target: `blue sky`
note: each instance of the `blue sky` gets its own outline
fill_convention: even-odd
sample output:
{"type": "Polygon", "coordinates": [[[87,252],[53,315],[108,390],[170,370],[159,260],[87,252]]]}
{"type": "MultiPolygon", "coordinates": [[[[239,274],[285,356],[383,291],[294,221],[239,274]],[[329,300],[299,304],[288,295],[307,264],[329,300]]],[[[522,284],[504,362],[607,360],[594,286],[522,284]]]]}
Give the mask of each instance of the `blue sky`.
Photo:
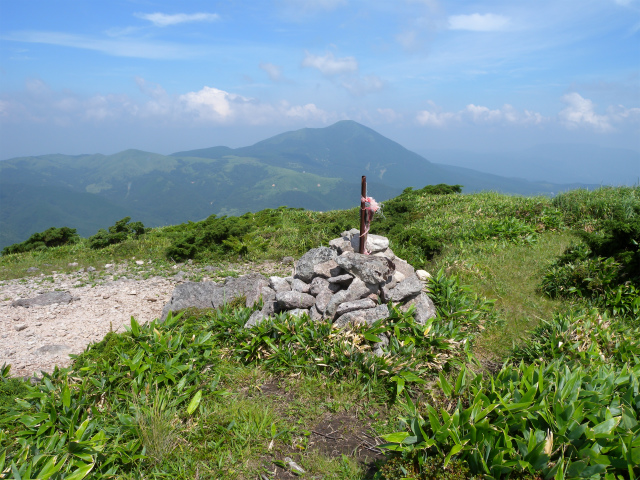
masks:
{"type": "Polygon", "coordinates": [[[218,145],[243,146],[281,132],[304,127],[323,127],[345,118],[358,121],[412,149],[456,149],[495,152],[524,148],[541,143],[588,143],[640,150],[640,0],[491,0],[469,1],[403,0],[146,1],[34,0],[0,0],[0,158],[51,153],[114,153],[131,147],[161,153],[218,145]]]}

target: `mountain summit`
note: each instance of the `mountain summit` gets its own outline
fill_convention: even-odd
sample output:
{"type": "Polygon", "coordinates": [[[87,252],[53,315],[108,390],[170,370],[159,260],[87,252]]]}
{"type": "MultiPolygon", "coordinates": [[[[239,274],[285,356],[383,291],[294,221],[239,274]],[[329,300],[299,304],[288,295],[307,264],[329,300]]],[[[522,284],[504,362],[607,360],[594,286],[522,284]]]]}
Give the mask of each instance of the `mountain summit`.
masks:
{"type": "Polygon", "coordinates": [[[353,121],[341,121],[324,128],[307,128],[283,133],[249,146],[235,149],[224,146],[175,153],[169,156],[136,150],[128,150],[112,155],[51,155],[16,158],[0,162],[0,223],[0,247],[26,239],[30,234],[55,226],[75,227],[82,236],[94,234],[97,227],[107,227],[126,214],[150,227],[202,219],[212,214],[233,215],[283,206],[322,210],[349,208],[359,204],[361,175],[366,175],[371,194],[381,201],[394,196],[406,188],[442,183],[465,185],[465,191],[495,190],[507,193],[534,194],[561,190],[562,186],[501,177],[467,169],[435,164],[369,128],[353,121]],[[96,216],[78,204],[89,205],[88,199],[97,200],[96,208],[103,212],[98,223],[96,216]]]}
{"type": "Polygon", "coordinates": [[[406,187],[409,179],[423,179],[449,176],[444,171],[422,157],[371,129],[354,121],[344,120],[324,128],[307,128],[283,133],[259,142],[251,146],[234,149],[219,147],[175,153],[173,156],[188,156],[210,158],[219,158],[226,155],[257,158],[272,166],[325,176],[337,176],[355,181],[362,175],[367,175],[372,181],[400,188],[406,187]]]}

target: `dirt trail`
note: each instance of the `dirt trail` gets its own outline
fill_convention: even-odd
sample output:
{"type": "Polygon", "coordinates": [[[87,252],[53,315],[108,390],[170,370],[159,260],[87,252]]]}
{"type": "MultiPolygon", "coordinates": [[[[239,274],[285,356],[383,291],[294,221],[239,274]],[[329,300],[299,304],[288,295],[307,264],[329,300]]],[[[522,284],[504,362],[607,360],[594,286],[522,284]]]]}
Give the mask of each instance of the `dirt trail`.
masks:
{"type": "MultiPolygon", "coordinates": [[[[79,354],[91,343],[99,342],[109,331],[122,332],[132,316],[141,324],[159,317],[165,303],[169,301],[175,285],[188,280],[217,280],[216,273],[220,268],[210,267],[194,269],[187,265],[167,272],[156,272],[143,266],[133,271],[126,265],[108,267],[100,272],[55,273],[47,276],[43,274],[0,282],[0,365],[11,364],[11,376],[38,376],[41,371],[51,372],[56,364],[61,367],[70,366],[69,354],[79,354]],[[41,294],[55,291],[69,293],[74,300],[67,303],[25,307],[11,305],[15,300],[32,298],[41,294]],[[148,276],[153,272],[163,275],[148,276]]],[[[256,266],[247,264],[232,267],[235,274],[244,274],[251,270],[260,272],[267,275],[280,274],[285,267],[280,264],[268,263],[256,266]]]]}

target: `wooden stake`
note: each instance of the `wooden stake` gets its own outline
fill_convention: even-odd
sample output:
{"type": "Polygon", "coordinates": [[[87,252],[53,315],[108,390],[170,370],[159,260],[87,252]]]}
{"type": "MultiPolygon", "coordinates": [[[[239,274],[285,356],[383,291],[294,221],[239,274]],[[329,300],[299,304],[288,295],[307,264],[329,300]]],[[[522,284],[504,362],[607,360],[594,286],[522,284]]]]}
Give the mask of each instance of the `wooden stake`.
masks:
{"type": "Polygon", "coordinates": [[[367,193],[366,176],[362,176],[361,185],[361,201],[360,224],[359,251],[360,254],[364,254],[366,250],[365,251],[367,236],[367,221],[368,217],[367,212],[365,209],[365,200],[367,193]]]}

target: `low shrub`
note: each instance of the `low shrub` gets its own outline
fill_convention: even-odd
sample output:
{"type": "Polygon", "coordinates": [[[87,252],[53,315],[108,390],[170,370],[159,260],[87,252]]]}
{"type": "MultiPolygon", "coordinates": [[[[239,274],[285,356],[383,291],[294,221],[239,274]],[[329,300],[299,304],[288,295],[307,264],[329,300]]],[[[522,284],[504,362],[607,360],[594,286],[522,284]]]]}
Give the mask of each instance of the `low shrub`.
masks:
{"type": "Polygon", "coordinates": [[[147,230],[140,221],[129,223],[132,217],[125,217],[117,222],[107,230],[101,229],[94,235],[89,238],[89,246],[93,249],[100,249],[105,248],[111,245],[122,243],[129,238],[136,238],[144,234],[147,230]]]}
{"type": "Polygon", "coordinates": [[[6,255],[20,253],[37,250],[42,250],[47,248],[56,247],[69,244],[74,243],[80,239],[79,235],[76,233],[76,229],[65,227],[58,228],[52,227],[42,232],[32,234],[26,241],[5,247],[2,251],[2,255],[6,255]]]}

